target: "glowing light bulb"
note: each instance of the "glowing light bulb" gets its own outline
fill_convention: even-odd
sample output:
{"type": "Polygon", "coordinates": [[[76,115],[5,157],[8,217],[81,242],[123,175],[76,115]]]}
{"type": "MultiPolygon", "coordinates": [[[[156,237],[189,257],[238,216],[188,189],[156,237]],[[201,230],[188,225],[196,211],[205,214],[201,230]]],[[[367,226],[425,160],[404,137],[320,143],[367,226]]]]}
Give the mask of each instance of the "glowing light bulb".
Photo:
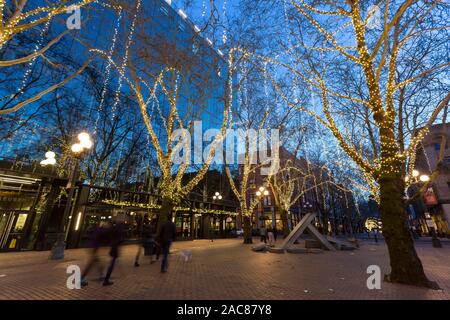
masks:
{"type": "Polygon", "coordinates": [[[430,177],[427,175],[421,175],[419,179],[421,180],[419,181],[426,182],[430,181],[430,177]]]}
{"type": "Polygon", "coordinates": [[[419,171],[415,170],[413,170],[413,174],[412,172],[413,177],[418,177],[419,175],[419,171]]]}
{"type": "Polygon", "coordinates": [[[72,145],[71,150],[73,151],[71,152],[77,153],[81,152],[83,150],[83,146],[82,145],[77,143],[77,144],[72,145]]]}
{"type": "Polygon", "coordinates": [[[93,143],[91,140],[85,140],[81,141],[80,145],[84,148],[89,149],[92,147],[93,143]]]}
{"type": "Polygon", "coordinates": [[[78,136],[79,141],[81,142],[86,141],[90,141],[90,136],[89,134],[85,132],[81,132],[78,136]]]}
{"type": "Polygon", "coordinates": [[[45,153],[45,157],[48,159],[54,159],[56,155],[55,154],[54,152],[50,151],[49,151],[45,153]]]}

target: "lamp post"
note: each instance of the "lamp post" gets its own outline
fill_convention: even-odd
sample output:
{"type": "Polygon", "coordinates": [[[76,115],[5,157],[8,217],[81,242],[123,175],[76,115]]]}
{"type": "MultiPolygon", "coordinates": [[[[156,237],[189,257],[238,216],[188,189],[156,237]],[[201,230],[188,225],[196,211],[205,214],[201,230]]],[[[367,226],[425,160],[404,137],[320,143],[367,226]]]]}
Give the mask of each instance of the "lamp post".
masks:
{"type": "Polygon", "coordinates": [[[303,208],[306,214],[307,213],[308,213],[312,211],[312,209],[313,205],[307,201],[303,203],[303,208]]]}
{"type": "MultiPolygon", "coordinates": [[[[437,236],[433,221],[430,214],[427,209],[427,205],[425,203],[421,202],[423,204],[423,208],[425,212],[425,215],[427,226],[430,231],[432,239],[432,246],[436,248],[442,248],[442,244],[437,236]]],[[[413,170],[412,175],[412,179],[411,184],[417,184],[426,183],[430,181],[430,177],[429,176],[425,174],[421,174],[418,170],[413,170]]],[[[405,189],[405,199],[409,199],[408,191],[408,187],[406,188],[405,189]]],[[[405,182],[409,181],[408,177],[406,177],[405,182]]]]}
{"type": "MultiPolygon", "coordinates": [[[[269,191],[263,186],[259,187],[257,192],[256,193],[257,198],[258,196],[259,201],[260,213],[260,217],[259,219],[264,216],[263,208],[263,204],[261,203],[264,197],[269,195],[269,191]]],[[[265,225],[265,222],[264,223],[265,225]]]]}
{"type": "Polygon", "coordinates": [[[52,248],[51,252],[50,259],[55,260],[64,258],[64,252],[66,244],[65,241],[65,227],[67,226],[67,222],[71,209],[71,205],[72,199],[74,195],[75,189],[75,185],[78,178],[79,166],[79,161],[84,151],[92,148],[93,144],[88,133],[83,132],[78,135],[78,142],[71,146],[71,150],[73,154],[74,164],[71,170],[68,183],[66,187],[68,189],[68,193],[67,200],[62,220],[59,226],[57,237],[56,241],[52,248]]]}

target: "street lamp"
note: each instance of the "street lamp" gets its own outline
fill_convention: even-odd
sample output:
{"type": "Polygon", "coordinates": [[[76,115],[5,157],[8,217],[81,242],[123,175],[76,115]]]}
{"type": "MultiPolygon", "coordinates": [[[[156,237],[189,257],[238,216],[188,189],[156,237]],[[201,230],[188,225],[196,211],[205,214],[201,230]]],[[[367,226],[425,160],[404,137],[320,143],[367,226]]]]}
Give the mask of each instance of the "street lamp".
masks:
{"type": "Polygon", "coordinates": [[[260,220],[264,213],[263,210],[263,204],[262,206],[261,202],[264,197],[269,195],[269,191],[263,186],[260,186],[258,189],[257,193],[256,191],[256,196],[258,197],[259,201],[259,205],[261,213],[260,218],[260,220]]]}
{"type": "Polygon", "coordinates": [[[49,151],[45,153],[45,155],[46,159],[43,160],[39,163],[43,166],[50,165],[54,165],[56,164],[56,160],[55,158],[56,156],[54,152],[53,151],[49,151]]]}
{"type": "Polygon", "coordinates": [[[215,195],[213,196],[213,200],[222,200],[222,196],[219,192],[215,192],[215,195]]]}
{"type": "Polygon", "coordinates": [[[303,204],[303,208],[305,209],[305,213],[308,209],[311,210],[312,210],[313,205],[307,201],[303,204]]]}
{"type": "Polygon", "coordinates": [[[89,134],[85,132],[81,132],[78,136],[78,142],[71,146],[71,150],[74,155],[75,162],[71,170],[68,183],[66,187],[68,190],[67,202],[65,208],[63,216],[57,235],[57,239],[55,243],[52,248],[50,259],[56,260],[57,259],[64,259],[64,250],[66,245],[65,240],[65,228],[71,209],[71,205],[72,199],[74,195],[75,189],[75,185],[78,177],[79,165],[79,160],[83,152],[88,149],[92,148],[93,144],[89,134]]]}
{"type": "MultiPolygon", "coordinates": [[[[412,179],[411,184],[414,184],[420,182],[418,181],[424,182],[428,182],[430,181],[430,177],[428,175],[424,174],[419,174],[421,173],[417,170],[413,170],[412,175],[412,179]]],[[[407,182],[409,181],[409,177],[407,175],[405,178],[405,182],[407,182]]]]}

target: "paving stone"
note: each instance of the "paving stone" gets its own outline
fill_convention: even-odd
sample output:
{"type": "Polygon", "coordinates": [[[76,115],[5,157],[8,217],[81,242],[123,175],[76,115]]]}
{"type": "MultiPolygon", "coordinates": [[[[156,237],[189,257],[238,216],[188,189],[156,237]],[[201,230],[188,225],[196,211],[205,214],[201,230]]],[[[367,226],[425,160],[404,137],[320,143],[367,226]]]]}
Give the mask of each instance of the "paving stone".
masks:
{"type": "MultiPolygon", "coordinates": [[[[433,248],[430,242],[415,243],[429,280],[438,281],[442,291],[382,282],[381,290],[369,290],[366,286],[368,265],[379,265],[384,275],[390,271],[387,248],[382,240],[377,244],[367,241],[361,241],[359,249],[352,255],[344,251],[326,251],[321,254],[263,254],[251,251],[251,246],[242,244],[242,239],[223,239],[212,242],[205,240],[174,243],[169,259],[168,273],[160,274],[160,261],[151,265],[148,257],[141,256],[140,267],[134,267],[134,259],[138,246],[132,245],[122,247],[112,279],[114,285],[104,288],[98,279],[98,273],[95,267],[89,278],[89,286],[79,290],[70,290],[66,288],[67,275],[65,265],[78,264],[82,269],[87,261],[89,250],[85,249],[67,250],[65,261],[48,261],[48,252],[34,252],[0,253],[0,275],[7,275],[0,278],[0,299],[60,299],[64,300],[79,299],[95,300],[106,299],[178,299],[182,300],[203,299],[245,299],[254,300],[279,299],[425,299],[450,300],[450,243],[444,243],[442,248],[433,248]],[[192,258],[187,263],[179,253],[185,250],[192,250],[192,258]]],[[[104,249],[100,253],[105,267],[109,260],[108,250],[104,249]]],[[[260,243],[255,237],[254,243],[260,243]]]]}

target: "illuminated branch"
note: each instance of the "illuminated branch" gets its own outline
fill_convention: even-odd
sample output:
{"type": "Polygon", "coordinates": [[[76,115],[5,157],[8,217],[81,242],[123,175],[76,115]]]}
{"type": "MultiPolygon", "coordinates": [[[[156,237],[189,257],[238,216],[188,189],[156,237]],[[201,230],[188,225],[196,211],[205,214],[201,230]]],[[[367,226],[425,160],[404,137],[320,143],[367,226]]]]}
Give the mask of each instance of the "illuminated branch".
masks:
{"type": "Polygon", "coordinates": [[[69,32],[69,30],[67,30],[51,41],[44,47],[41,49],[25,57],[20,58],[11,60],[1,61],[0,62],[0,67],[4,67],[17,65],[25,63],[34,59],[39,56],[43,56],[43,54],[55,44],[61,40],[61,38],[69,32]]]}
{"type": "Polygon", "coordinates": [[[83,66],[70,76],[65,79],[57,84],[54,85],[23,101],[19,103],[12,107],[6,109],[0,110],[0,115],[2,115],[15,112],[28,105],[36,101],[37,101],[47,94],[63,86],[79,75],[87,68],[91,61],[92,60],[88,60],[82,65],[83,66]]]}
{"type": "MultiPolygon", "coordinates": [[[[17,6],[15,11],[6,22],[2,23],[2,27],[0,35],[0,48],[2,47],[17,34],[28,30],[36,26],[49,21],[55,16],[66,12],[75,8],[80,8],[89,4],[92,3],[98,2],[98,0],[85,0],[75,3],[67,5],[67,0],[60,1],[60,5],[41,7],[27,12],[23,12],[24,7],[28,0],[22,0],[18,5],[16,1],[15,2],[17,6]],[[42,17],[38,18],[28,23],[20,24],[24,20],[30,19],[41,14],[46,14],[42,17]]],[[[2,1],[0,5],[2,16],[5,3],[2,1]]]]}
{"type": "Polygon", "coordinates": [[[318,31],[325,36],[327,40],[331,42],[336,49],[343,55],[347,58],[357,63],[359,63],[359,62],[358,58],[346,52],[344,48],[339,45],[332,35],[328,32],[314,19],[305,11],[301,5],[292,0],[292,4],[299,10],[318,31]]]}

